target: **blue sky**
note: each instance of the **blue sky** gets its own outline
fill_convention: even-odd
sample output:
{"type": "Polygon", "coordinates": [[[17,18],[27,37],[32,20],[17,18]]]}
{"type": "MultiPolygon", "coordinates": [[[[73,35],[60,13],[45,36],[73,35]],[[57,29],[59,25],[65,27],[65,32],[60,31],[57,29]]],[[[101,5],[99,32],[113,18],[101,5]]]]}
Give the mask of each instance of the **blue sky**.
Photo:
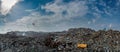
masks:
{"type": "MultiPolygon", "coordinates": [[[[18,2],[14,5],[12,7],[9,12],[4,15],[2,13],[4,12],[1,12],[0,17],[0,30],[2,34],[2,32],[15,31],[43,31],[47,32],[56,31],[61,31],[66,30],[70,28],[77,28],[82,27],[91,28],[97,30],[107,28],[107,29],[111,29],[120,30],[120,12],[120,0],[21,0],[23,1],[16,0],[20,2],[18,2]]],[[[2,2],[1,3],[2,5],[2,2]]],[[[2,9],[2,6],[1,7],[2,9]]]]}

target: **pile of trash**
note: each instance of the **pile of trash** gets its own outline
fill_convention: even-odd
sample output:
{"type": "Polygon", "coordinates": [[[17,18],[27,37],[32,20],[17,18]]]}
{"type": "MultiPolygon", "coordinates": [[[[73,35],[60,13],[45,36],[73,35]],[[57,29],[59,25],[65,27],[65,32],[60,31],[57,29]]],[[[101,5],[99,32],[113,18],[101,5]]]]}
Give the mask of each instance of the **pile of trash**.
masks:
{"type": "Polygon", "coordinates": [[[87,28],[72,28],[67,31],[59,32],[51,32],[47,33],[44,37],[44,35],[40,36],[42,34],[36,33],[39,35],[37,36],[38,35],[31,37],[33,36],[24,36],[20,35],[18,36],[14,34],[10,34],[10,32],[6,34],[1,34],[0,37],[0,51],[3,52],[120,52],[120,32],[115,30],[101,30],[97,31],[87,28]]]}

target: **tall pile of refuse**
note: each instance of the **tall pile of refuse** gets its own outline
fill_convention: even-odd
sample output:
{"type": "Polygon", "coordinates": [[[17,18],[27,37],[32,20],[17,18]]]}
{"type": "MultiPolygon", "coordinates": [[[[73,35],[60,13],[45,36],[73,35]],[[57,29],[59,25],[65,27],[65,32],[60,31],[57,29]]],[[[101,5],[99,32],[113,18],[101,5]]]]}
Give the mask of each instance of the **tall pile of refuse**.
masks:
{"type": "Polygon", "coordinates": [[[0,37],[0,51],[3,52],[120,52],[120,31],[114,30],[101,30],[97,31],[87,28],[72,28],[67,31],[59,32],[50,32],[48,33],[47,31],[47,35],[45,32],[45,36],[43,32],[42,35],[38,33],[34,36],[35,35],[31,36],[31,35],[24,36],[20,35],[18,37],[14,31],[14,34],[10,34],[13,32],[10,33],[10,32],[6,34],[1,34],[0,37]]]}

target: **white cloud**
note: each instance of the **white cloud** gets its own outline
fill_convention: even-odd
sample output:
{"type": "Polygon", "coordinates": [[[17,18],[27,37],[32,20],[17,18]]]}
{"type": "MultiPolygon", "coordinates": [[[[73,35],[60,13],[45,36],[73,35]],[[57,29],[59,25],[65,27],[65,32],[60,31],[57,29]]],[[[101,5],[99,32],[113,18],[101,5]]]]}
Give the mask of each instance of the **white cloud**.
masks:
{"type": "Polygon", "coordinates": [[[111,24],[109,24],[109,28],[112,28],[113,25],[111,24]]]}
{"type": "Polygon", "coordinates": [[[87,24],[91,24],[91,21],[88,21],[87,24]]]}
{"type": "Polygon", "coordinates": [[[1,0],[1,5],[0,9],[1,7],[0,11],[2,15],[4,15],[8,14],[14,5],[20,1],[21,0],[1,0]]]}
{"type": "Polygon", "coordinates": [[[42,9],[44,9],[48,12],[54,12],[54,14],[52,15],[41,15],[40,13],[36,12],[31,13],[29,16],[26,16],[21,19],[15,20],[17,21],[13,22],[5,23],[7,24],[3,27],[2,27],[4,30],[4,32],[9,31],[7,30],[12,31],[56,31],[68,29],[69,28],[74,26],[70,26],[68,23],[70,22],[66,22],[64,21],[68,21],[72,19],[72,18],[79,17],[83,17],[88,11],[87,12],[88,8],[86,5],[86,2],[84,1],[76,1],[68,3],[64,3],[60,0],[55,0],[55,2],[46,4],[45,6],[42,6],[42,9]],[[63,12],[66,12],[66,14],[63,14],[63,12]]]}

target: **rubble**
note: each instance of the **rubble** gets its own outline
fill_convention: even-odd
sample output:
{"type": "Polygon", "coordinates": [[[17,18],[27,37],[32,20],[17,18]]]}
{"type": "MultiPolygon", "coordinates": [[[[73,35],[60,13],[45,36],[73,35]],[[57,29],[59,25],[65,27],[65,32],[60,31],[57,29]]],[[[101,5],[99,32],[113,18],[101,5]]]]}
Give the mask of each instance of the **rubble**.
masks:
{"type": "Polygon", "coordinates": [[[30,31],[26,36],[21,35],[23,34],[19,32],[19,37],[17,32],[10,32],[6,34],[1,34],[0,37],[0,52],[120,52],[120,32],[115,30],[100,30],[98,31],[92,30],[88,28],[74,28],[70,29],[68,31],[58,32],[36,33],[35,32],[29,36],[30,31]],[[78,43],[80,43],[79,45],[78,47],[78,43]],[[35,33],[35,37],[34,35],[35,33]]]}

